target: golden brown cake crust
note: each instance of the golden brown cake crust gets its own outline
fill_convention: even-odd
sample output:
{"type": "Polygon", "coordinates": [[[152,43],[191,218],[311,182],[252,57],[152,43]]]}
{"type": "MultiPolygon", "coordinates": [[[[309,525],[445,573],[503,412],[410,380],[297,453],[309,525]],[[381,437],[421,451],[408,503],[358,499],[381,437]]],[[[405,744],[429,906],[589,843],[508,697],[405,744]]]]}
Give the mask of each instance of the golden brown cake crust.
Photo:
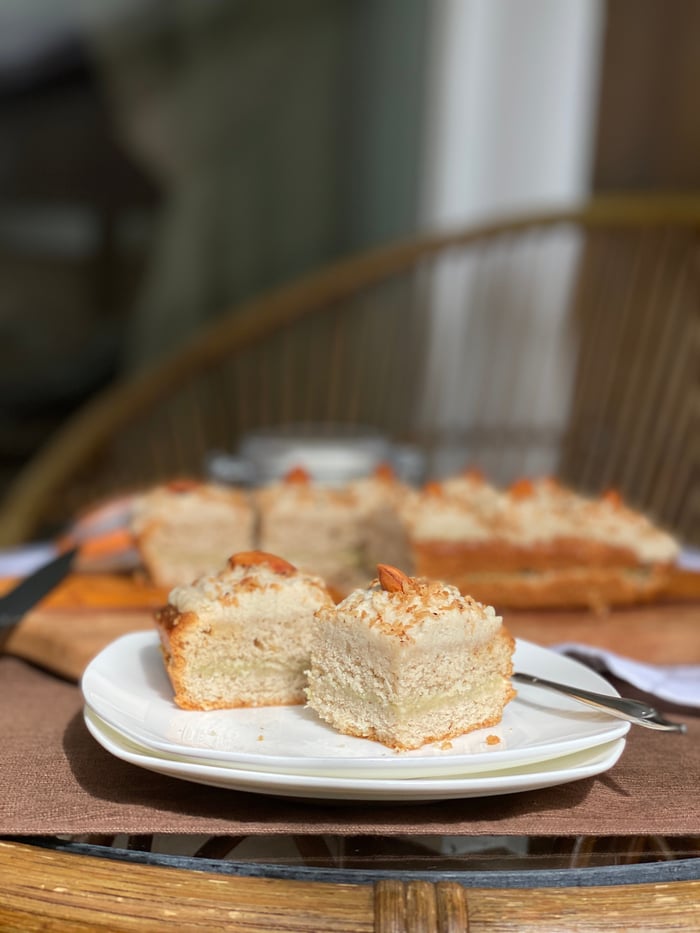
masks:
{"type": "Polygon", "coordinates": [[[155,623],[160,638],[164,661],[175,695],[176,702],[182,709],[196,709],[201,708],[191,702],[186,688],[183,682],[183,675],[187,662],[186,652],[183,645],[183,641],[188,629],[198,624],[198,618],[194,612],[181,613],[173,606],[169,604],[155,614],[155,623]]]}
{"type": "Polygon", "coordinates": [[[492,573],[472,574],[464,570],[453,579],[454,584],[480,601],[494,605],[498,610],[509,609],[589,609],[602,614],[609,608],[641,604],[653,601],[661,596],[667,584],[669,570],[665,567],[655,567],[637,572],[614,568],[569,568],[538,573],[492,573]]]}
{"type": "MultiPolygon", "coordinates": [[[[365,731],[354,731],[351,726],[344,730],[344,734],[380,742],[387,747],[397,751],[411,751],[434,742],[444,742],[483,728],[488,728],[498,725],[502,719],[502,713],[478,723],[471,724],[466,728],[462,728],[422,738],[419,745],[403,744],[396,740],[392,741],[385,736],[380,736],[376,730],[371,728],[365,731]]],[[[506,700],[507,704],[517,693],[512,689],[506,700]]]]}
{"type": "Polygon", "coordinates": [[[550,541],[519,545],[504,540],[472,541],[418,541],[413,543],[413,551],[416,573],[427,576],[440,576],[440,572],[452,575],[468,568],[470,572],[497,570],[504,572],[527,570],[548,570],[584,567],[598,568],[613,565],[620,568],[633,568],[639,565],[637,557],[627,548],[609,545],[601,541],[570,538],[558,538],[550,541]]]}
{"type": "MultiPolygon", "coordinates": [[[[454,583],[463,594],[476,595],[480,600],[505,608],[572,608],[632,605],[660,599],[679,550],[678,542],[640,512],[628,507],[615,491],[589,498],[549,478],[536,480],[522,479],[506,489],[498,488],[473,471],[426,484],[422,489],[401,485],[390,470],[381,469],[373,476],[332,489],[315,482],[305,470],[296,469],[281,482],[257,490],[247,497],[237,490],[213,491],[200,482],[178,481],[160,489],[167,499],[231,496],[250,517],[249,540],[232,547],[265,547],[310,573],[322,575],[336,602],[368,583],[378,562],[388,562],[418,576],[454,583]]],[[[172,586],[165,578],[167,544],[162,531],[163,509],[157,515],[142,514],[136,537],[151,578],[172,586]]],[[[211,520],[202,513],[203,524],[211,520]]]]}

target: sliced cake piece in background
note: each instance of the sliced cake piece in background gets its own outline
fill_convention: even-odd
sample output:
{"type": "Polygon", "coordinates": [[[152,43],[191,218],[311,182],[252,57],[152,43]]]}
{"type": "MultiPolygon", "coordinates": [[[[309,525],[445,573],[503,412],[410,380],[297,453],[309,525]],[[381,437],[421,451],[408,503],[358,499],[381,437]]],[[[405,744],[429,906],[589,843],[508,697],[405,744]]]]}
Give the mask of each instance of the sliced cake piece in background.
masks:
{"type": "Polygon", "coordinates": [[[364,559],[365,517],[356,488],[350,486],[336,487],[316,483],[303,468],[294,468],[281,480],[255,490],[254,497],[259,516],[259,546],[262,550],[282,555],[302,570],[323,577],[338,600],[358,586],[364,586],[370,578],[364,559]]]}
{"type": "Polygon", "coordinates": [[[375,576],[377,563],[383,563],[398,567],[408,574],[413,573],[413,559],[409,543],[406,516],[413,512],[413,503],[418,495],[418,490],[399,479],[393,467],[387,463],[381,463],[374,470],[371,475],[349,482],[347,488],[353,492],[362,521],[362,561],[365,578],[362,582],[363,587],[375,576]]]}
{"type": "Polygon", "coordinates": [[[217,571],[231,553],[253,549],[255,545],[255,513],[249,495],[244,491],[229,487],[188,479],[178,480],[150,489],[135,499],[131,519],[131,528],[143,565],[153,583],[166,587],[190,583],[200,575],[217,571]]]}

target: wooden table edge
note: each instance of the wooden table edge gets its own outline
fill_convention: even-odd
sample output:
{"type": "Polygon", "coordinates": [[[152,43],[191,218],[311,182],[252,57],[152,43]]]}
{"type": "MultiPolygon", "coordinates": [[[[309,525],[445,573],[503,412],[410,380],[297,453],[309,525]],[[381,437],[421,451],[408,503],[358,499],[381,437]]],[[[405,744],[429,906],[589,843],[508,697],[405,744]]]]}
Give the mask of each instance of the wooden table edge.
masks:
{"type": "Polygon", "coordinates": [[[390,931],[397,933],[408,929],[512,933],[566,929],[572,932],[611,928],[663,931],[686,929],[700,909],[700,879],[590,887],[488,888],[466,887],[454,881],[396,880],[381,879],[367,884],[243,876],[135,863],[59,851],[14,840],[0,840],[0,927],[3,931],[98,930],[112,931],[178,929],[205,930],[279,930],[390,931]]]}

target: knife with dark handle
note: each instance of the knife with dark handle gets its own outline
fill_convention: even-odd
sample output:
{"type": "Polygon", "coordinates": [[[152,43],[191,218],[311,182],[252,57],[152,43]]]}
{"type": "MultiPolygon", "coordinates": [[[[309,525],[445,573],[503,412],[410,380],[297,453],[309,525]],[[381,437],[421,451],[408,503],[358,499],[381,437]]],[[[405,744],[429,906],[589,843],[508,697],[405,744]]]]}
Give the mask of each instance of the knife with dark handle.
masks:
{"type": "Polygon", "coordinates": [[[11,631],[31,609],[61,583],[70,572],[78,551],[77,547],[65,551],[27,576],[4,596],[0,598],[0,650],[2,649],[11,631]]]}

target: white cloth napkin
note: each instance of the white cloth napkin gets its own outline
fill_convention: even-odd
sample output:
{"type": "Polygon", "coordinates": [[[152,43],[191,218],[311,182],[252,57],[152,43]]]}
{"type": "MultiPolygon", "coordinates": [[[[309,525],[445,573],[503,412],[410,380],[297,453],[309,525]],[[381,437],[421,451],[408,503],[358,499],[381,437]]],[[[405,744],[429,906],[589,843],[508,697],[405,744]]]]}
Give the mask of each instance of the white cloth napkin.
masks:
{"type": "Polygon", "coordinates": [[[681,551],[677,563],[680,568],[690,571],[700,572],[700,550],[696,549],[686,548],[681,551]]]}
{"type": "Polygon", "coordinates": [[[605,670],[653,696],[684,706],[700,707],[700,665],[652,665],[627,658],[606,650],[588,645],[569,642],[556,645],[552,648],[559,653],[577,656],[599,670],[605,670]]]}

